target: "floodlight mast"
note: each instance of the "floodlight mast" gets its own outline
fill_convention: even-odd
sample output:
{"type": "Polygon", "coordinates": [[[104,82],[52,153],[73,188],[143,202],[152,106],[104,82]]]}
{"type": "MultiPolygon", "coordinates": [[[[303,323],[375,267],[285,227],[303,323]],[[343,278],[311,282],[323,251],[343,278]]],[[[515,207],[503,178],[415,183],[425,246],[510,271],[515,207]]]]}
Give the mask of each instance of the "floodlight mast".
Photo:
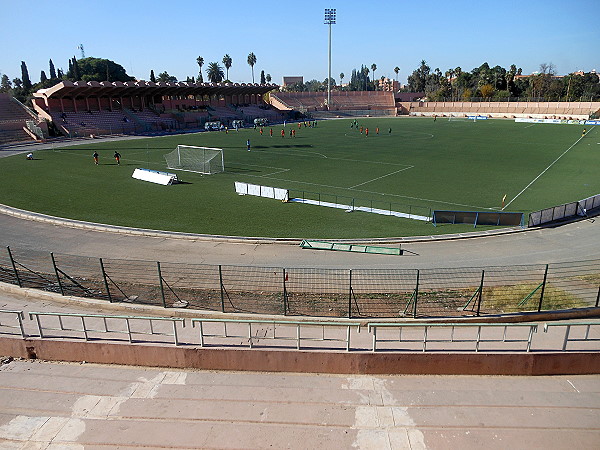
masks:
{"type": "Polygon", "coordinates": [[[327,108],[330,109],[331,89],[331,29],[332,31],[331,25],[336,24],[336,9],[325,9],[325,14],[324,23],[329,26],[329,43],[328,62],[329,60],[328,69],[328,83],[327,108]]]}

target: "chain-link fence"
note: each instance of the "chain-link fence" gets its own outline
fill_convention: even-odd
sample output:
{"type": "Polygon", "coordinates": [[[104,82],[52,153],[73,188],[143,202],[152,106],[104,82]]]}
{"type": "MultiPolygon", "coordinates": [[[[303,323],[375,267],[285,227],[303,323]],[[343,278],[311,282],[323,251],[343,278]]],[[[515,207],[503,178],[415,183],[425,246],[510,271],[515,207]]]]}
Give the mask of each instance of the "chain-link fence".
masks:
{"type": "Polygon", "coordinates": [[[361,318],[410,317],[455,317],[596,307],[600,298],[600,260],[547,264],[474,268],[424,269],[338,269],[294,268],[193,264],[89,257],[6,248],[0,251],[0,281],[72,296],[97,298],[111,302],[125,302],[160,306],[165,308],[182,307],[217,311],[284,315],[361,318]]]}

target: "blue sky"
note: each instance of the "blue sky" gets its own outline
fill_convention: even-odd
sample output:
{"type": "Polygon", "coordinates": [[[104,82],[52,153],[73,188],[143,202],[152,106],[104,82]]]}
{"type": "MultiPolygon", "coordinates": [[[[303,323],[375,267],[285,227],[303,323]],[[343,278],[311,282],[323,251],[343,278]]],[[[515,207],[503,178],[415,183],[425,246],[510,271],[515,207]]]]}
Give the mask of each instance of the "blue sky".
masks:
{"type": "Polygon", "coordinates": [[[124,66],[130,75],[147,81],[151,68],[157,74],[165,70],[180,80],[197,75],[196,56],[202,56],[206,64],[213,61],[221,62],[226,52],[234,59],[229,78],[235,82],[251,82],[251,71],[245,60],[251,51],[257,56],[255,75],[257,82],[261,70],[271,74],[274,83],[280,83],[283,75],[303,75],[305,80],[326,78],[328,28],[323,22],[324,8],[337,8],[337,24],[333,26],[333,50],[332,75],[338,82],[340,72],[345,73],[347,82],[353,68],[376,63],[376,76],[394,76],[393,67],[399,66],[401,83],[425,59],[432,69],[439,67],[443,72],[456,65],[468,71],[484,63],[506,67],[514,63],[527,74],[539,69],[540,63],[553,62],[559,74],[582,70],[600,70],[600,0],[578,1],[551,0],[457,1],[319,1],[280,2],[264,1],[193,2],[131,1],[28,1],[0,0],[0,73],[13,78],[21,76],[20,60],[26,61],[32,81],[37,82],[43,69],[48,75],[48,59],[52,59],[57,68],[68,69],[68,59],[74,55],[80,58],[79,44],[83,44],[86,55],[111,59],[124,66]]]}

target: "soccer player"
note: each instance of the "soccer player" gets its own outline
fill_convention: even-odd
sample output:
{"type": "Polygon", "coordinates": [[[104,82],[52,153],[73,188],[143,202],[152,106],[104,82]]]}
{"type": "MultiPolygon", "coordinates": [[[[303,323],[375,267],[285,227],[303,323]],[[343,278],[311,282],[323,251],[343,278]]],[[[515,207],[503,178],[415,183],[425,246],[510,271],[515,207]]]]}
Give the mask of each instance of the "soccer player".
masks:
{"type": "Polygon", "coordinates": [[[582,137],[584,137],[586,133],[586,129],[584,128],[582,133],[582,137]]]}
{"type": "Polygon", "coordinates": [[[360,134],[364,133],[363,132],[363,128],[361,125],[360,130],[360,134]]]}
{"type": "Polygon", "coordinates": [[[270,128],[270,137],[274,136],[273,135],[273,130],[274,129],[270,128]]]}
{"type": "Polygon", "coordinates": [[[379,133],[379,127],[376,127],[376,135],[380,134],[379,133]]]}
{"type": "Polygon", "coordinates": [[[390,127],[388,130],[388,134],[391,135],[392,131],[392,130],[390,127]]]}
{"type": "Polygon", "coordinates": [[[95,150],[93,154],[93,156],[92,154],[94,161],[95,165],[98,165],[99,163],[99,156],[97,152],[95,150]]]}
{"type": "Polygon", "coordinates": [[[365,130],[365,136],[368,137],[369,131],[368,126],[365,130]]]}
{"type": "Polygon", "coordinates": [[[296,131],[294,128],[292,131],[292,137],[294,137],[295,139],[296,135],[296,131]]]}
{"type": "Polygon", "coordinates": [[[285,132],[283,128],[281,131],[281,137],[284,138],[285,136],[285,132]]]}
{"type": "Polygon", "coordinates": [[[247,139],[247,151],[251,151],[251,146],[250,139],[247,139]]]}
{"type": "Polygon", "coordinates": [[[262,137],[263,133],[263,129],[261,126],[260,130],[260,134],[262,137]]]}
{"type": "Polygon", "coordinates": [[[27,160],[32,160],[34,159],[33,155],[34,154],[30,152],[30,153],[27,154],[26,157],[27,160]]]}
{"type": "Polygon", "coordinates": [[[119,152],[117,151],[114,152],[114,157],[118,165],[120,165],[120,160],[121,156],[119,152]]]}

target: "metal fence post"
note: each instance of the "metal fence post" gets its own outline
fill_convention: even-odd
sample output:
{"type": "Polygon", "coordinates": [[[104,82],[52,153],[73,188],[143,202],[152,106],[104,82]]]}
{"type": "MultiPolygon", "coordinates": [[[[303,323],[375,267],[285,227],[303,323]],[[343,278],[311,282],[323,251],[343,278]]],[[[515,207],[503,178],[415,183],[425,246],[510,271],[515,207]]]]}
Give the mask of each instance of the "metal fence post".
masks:
{"type": "Polygon", "coordinates": [[[287,309],[288,311],[287,302],[287,286],[286,288],[287,273],[285,268],[283,268],[283,314],[287,316],[287,309]]]}
{"type": "Polygon", "coordinates": [[[417,269],[416,279],[416,283],[414,299],[413,308],[413,318],[417,318],[417,304],[419,288],[420,271],[421,270],[417,269]]]}
{"type": "Polygon", "coordinates": [[[109,300],[112,304],[112,299],[106,274],[102,258],[99,258],[100,264],[101,269],[105,287],[109,300]]]}
{"type": "Polygon", "coordinates": [[[7,246],[7,249],[9,257],[11,262],[15,277],[17,281],[17,285],[21,288],[22,286],[19,275],[17,270],[16,265],[13,258],[12,253],[9,246],[7,246]]]}
{"type": "Polygon", "coordinates": [[[480,284],[478,298],[477,311],[477,315],[479,318],[480,314],[480,309],[482,298],[482,294],[484,282],[484,278],[485,270],[482,270],[481,280],[480,284]]]}
{"type": "Polygon", "coordinates": [[[53,253],[52,251],[50,254],[52,262],[56,276],[58,284],[60,289],[61,295],[65,295],[58,271],[53,253]]]}
{"type": "Polygon", "coordinates": [[[218,267],[219,274],[220,290],[221,304],[221,308],[222,312],[225,312],[224,295],[223,277],[222,274],[222,267],[220,264],[218,267]]]}
{"type": "Polygon", "coordinates": [[[598,292],[596,300],[595,307],[598,307],[599,306],[600,298],[600,287],[599,285],[598,292]]]}
{"type": "Polygon", "coordinates": [[[159,284],[161,293],[161,295],[163,306],[165,309],[167,307],[166,302],[165,295],[164,291],[163,280],[161,272],[160,262],[158,260],[157,262],[157,268],[159,280],[159,284]]]}
{"type": "Polygon", "coordinates": [[[348,318],[352,318],[352,269],[350,269],[349,272],[349,285],[348,310],[348,318]]]}
{"type": "Polygon", "coordinates": [[[540,296],[538,308],[538,312],[540,312],[541,311],[544,294],[547,278],[548,270],[549,266],[550,265],[546,264],[544,275],[543,283],[542,286],[540,296]]]}

